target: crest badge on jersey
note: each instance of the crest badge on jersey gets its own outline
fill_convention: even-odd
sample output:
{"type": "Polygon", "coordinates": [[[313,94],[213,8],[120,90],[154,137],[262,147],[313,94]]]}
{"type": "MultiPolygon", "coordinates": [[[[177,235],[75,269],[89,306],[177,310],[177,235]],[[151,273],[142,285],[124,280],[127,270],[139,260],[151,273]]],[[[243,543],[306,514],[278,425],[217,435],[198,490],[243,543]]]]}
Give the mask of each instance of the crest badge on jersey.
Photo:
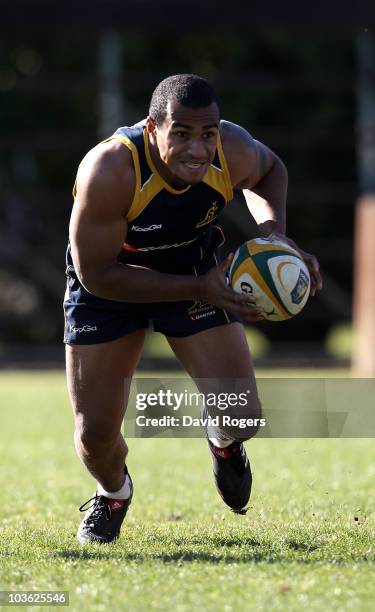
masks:
{"type": "Polygon", "coordinates": [[[208,210],[204,219],[198,223],[198,224],[194,227],[199,228],[206,225],[210,223],[216,218],[219,208],[219,207],[216,200],[208,210]]]}

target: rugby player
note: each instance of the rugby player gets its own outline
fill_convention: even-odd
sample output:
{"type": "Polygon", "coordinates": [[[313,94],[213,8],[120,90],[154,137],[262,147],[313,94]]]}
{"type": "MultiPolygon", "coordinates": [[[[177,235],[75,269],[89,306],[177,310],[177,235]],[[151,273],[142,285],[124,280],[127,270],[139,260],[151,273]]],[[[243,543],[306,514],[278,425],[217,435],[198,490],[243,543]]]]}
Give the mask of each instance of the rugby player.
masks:
{"type": "MultiPolygon", "coordinates": [[[[221,389],[224,381],[242,381],[252,392],[241,416],[260,417],[260,410],[251,358],[242,322],[256,323],[262,316],[251,297],[237,294],[228,286],[226,274],[233,256],[218,262],[216,251],[224,238],[214,219],[232,199],[234,188],[243,190],[251,213],[258,224],[259,236],[277,236],[296,246],[285,234],[287,172],[283,163],[268,147],[257,141],[242,127],[220,119],[219,103],[212,86],[204,79],[195,75],[174,75],[160,82],[152,94],[148,118],[133,126],[120,128],[109,138],[92,149],[80,164],[75,185],[67,259],[67,289],[64,304],[66,320],[65,335],[68,388],[75,418],[75,446],[79,457],[97,483],[95,496],[79,509],[86,512],[77,533],[79,542],[110,542],[117,538],[133,494],[133,484],[125,463],[128,449],[121,431],[131,380],[140,358],[146,330],[151,322],[155,331],[163,333],[180,362],[202,390],[207,391],[202,381],[217,381],[221,389]],[[254,200],[252,192],[261,197],[254,200]]],[[[226,504],[235,512],[244,512],[250,496],[252,478],[243,440],[251,438],[258,429],[212,428],[205,432],[212,457],[216,487],[226,504]]],[[[300,251],[312,275],[312,294],[321,287],[318,262],[314,256],[300,251]]]]}

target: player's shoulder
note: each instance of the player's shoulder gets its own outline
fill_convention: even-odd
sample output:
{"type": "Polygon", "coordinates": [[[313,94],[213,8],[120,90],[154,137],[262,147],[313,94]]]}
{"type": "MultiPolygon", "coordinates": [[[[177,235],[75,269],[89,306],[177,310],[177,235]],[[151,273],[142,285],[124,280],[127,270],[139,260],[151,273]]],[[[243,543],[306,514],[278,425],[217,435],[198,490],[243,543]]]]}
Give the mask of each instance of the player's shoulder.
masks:
{"type": "Polygon", "coordinates": [[[254,174],[257,163],[256,143],[248,131],[239,125],[228,121],[222,120],[220,123],[220,135],[224,154],[228,167],[232,182],[233,187],[237,187],[243,183],[250,175],[254,174]]]}
{"type": "Polygon", "coordinates": [[[85,156],[79,166],[73,192],[75,202],[83,206],[90,204],[91,209],[103,209],[120,211],[122,215],[127,211],[133,199],[136,186],[136,178],[131,153],[120,141],[110,140],[94,146],[85,156]]]}
{"type": "Polygon", "coordinates": [[[98,144],[88,151],[80,163],[78,169],[77,178],[96,182],[115,181],[129,179],[134,172],[131,151],[118,140],[112,139],[98,144]]]}
{"type": "Polygon", "coordinates": [[[254,140],[250,133],[246,129],[239,125],[235,123],[225,120],[220,120],[220,135],[222,143],[224,150],[228,150],[230,152],[232,148],[239,149],[249,148],[254,148],[254,140]]]}

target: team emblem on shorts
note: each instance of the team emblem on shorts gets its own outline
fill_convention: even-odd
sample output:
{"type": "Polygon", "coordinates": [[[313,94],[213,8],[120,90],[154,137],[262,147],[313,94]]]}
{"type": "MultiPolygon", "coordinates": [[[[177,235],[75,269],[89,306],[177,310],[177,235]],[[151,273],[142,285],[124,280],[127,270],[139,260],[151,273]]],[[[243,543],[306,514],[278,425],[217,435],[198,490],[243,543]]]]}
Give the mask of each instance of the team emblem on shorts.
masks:
{"type": "Polygon", "coordinates": [[[202,300],[194,301],[193,307],[192,305],[187,311],[189,316],[192,320],[197,320],[211,316],[216,314],[216,310],[213,305],[206,302],[202,300]]]}

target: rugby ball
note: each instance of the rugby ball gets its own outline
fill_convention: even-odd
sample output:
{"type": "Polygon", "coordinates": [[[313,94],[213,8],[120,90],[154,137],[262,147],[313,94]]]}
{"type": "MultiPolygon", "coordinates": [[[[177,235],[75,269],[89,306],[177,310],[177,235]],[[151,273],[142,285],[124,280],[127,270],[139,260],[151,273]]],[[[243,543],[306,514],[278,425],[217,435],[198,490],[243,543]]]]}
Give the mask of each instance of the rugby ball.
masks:
{"type": "Polygon", "coordinates": [[[267,321],[280,321],[292,318],[302,310],[308,300],[310,289],[310,277],[308,268],[298,252],[286,243],[275,239],[256,238],[245,243],[239,247],[235,253],[229,272],[229,280],[234,290],[239,293],[251,295],[256,298],[256,305],[262,309],[262,314],[267,321]]]}

